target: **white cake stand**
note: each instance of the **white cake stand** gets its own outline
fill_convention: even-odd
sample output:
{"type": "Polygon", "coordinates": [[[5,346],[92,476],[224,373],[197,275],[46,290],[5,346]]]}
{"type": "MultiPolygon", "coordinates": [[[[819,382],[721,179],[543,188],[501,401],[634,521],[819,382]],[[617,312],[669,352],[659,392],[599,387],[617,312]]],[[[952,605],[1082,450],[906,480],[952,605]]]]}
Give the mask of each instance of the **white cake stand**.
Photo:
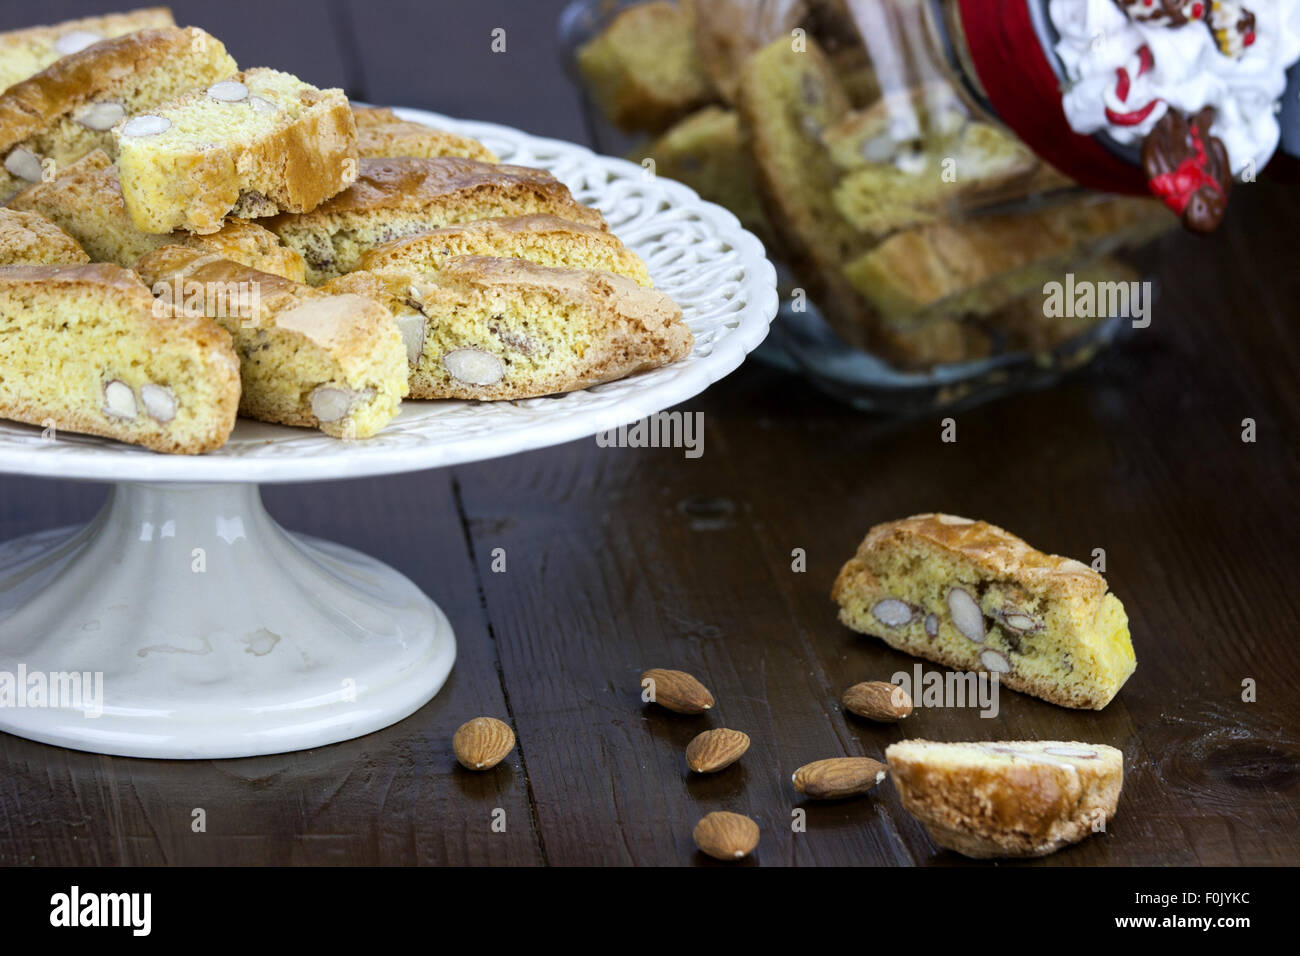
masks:
{"type": "Polygon", "coordinates": [[[356,737],[399,721],[434,697],[455,661],[455,639],[444,613],[402,574],[355,550],[288,533],[271,520],[260,500],[258,484],[375,476],[471,462],[561,443],[626,424],[687,399],[731,371],[761,342],[778,307],[774,272],[760,245],[730,214],[677,183],[652,178],[640,166],[491,124],[464,122],[416,110],[399,110],[406,118],[480,138],[505,161],[551,169],[580,199],[601,209],[618,235],[647,260],[657,284],[680,304],[697,340],[692,355],[672,366],[561,397],[503,403],[409,402],[385,432],[366,441],[339,441],[320,434],[241,420],[224,449],[199,457],[160,455],[106,440],[61,433],[51,439],[32,427],[0,421],[0,473],[114,482],[104,510],[88,526],[35,533],[0,545],[0,730],[48,743],[101,753],[168,758],[238,757],[303,749],[356,737]]]}

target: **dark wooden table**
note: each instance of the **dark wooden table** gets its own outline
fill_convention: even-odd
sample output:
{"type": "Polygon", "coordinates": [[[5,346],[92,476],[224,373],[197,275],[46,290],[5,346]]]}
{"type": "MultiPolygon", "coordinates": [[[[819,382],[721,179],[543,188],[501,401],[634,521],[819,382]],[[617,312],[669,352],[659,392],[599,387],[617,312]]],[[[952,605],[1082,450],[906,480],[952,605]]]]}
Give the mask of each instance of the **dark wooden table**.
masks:
{"type": "MultiPolygon", "coordinates": [[[[900,423],[869,419],[821,396],[801,379],[752,362],[682,409],[705,414],[704,457],[688,461],[678,449],[600,449],[594,439],[478,465],[384,479],[266,488],[267,507],[285,526],[354,546],[400,568],[443,606],[457,631],[460,659],[445,690],[409,720],[361,739],[299,754],[227,761],[169,762],[90,756],[0,735],[0,864],[708,864],[689,836],[699,816],[722,807],[752,815],[763,828],[756,864],[967,864],[933,846],[886,785],[868,799],[828,805],[803,803],[788,782],[794,767],[822,756],[878,755],[897,738],[1068,738],[1110,743],[1125,751],[1126,783],[1110,832],[1039,862],[1043,864],[1257,864],[1300,863],[1300,677],[1297,519],[1300,272],[1294,268],[1300,192],[1263,184],[1239,188],[1230,225],[1211,241],[1171,236],[1151,254],[1165,288],[1151,327],[1065,384],[957,414],[958,442],[942,443],[937,419],[900,423]],[[836,571],[872,523],[930,509],[987,518],[1047,550],[1084,558],[1104,547],[1110,585],[1128,607],[1139,670],[1104,712],[1076,713],[1006,691],[996,720],[966,710],[922,710],[895,728],[846,717],[837,700],[847,685],[911,668],[914,660],[841,628],[827,594],[836,571]],[[676,717],[640,703],[638,673],[650,666],[683,667],[705,680],[719,701],[708,717],[676,717]],[[476,776],[456,766],[449,739],[460,722],[483,713],[510,721],[520,746],[497,770],[476,776]],[[682,748],[699,730],[724,725],[749,732],[754,744],[740,764],[709,778],[688,777],[682,748]],[[492,549],[507,549],[507,573],[490,572],[492,549]],[[791,832],[794,808],[807,809],[807,832],[791,832]],[[207,833],[190,831],[196,807],[207,810],[207,833]],[[1257,702],[1242,702],[1243,680],[1257,682],[1257,702]],[[806,571],[791,570],[794,548],[807,551],[806,571]],[[1242,442],[1244,418],[1256,422],[1256,441],[1242,442]],[[505,810],[505,833],[491,828],[496,810],[505,810]]],[[[235,37],[237,13],[266,4],[227,3],[194,20],[267,60],[380,101],[401,101],[510,121],[538,131],[579,137],[573,99],[554,65],[549,30],[559,4],[465,4],[468,31],[489,31],[495,18],[520,39],[521,64],[505,56],[487,91],[467,77],[389,56],[374,27],[413,48],[414,3],[368,4],[388,16],[359,17],[348,3],[304,27],[351,41],[350,54],[307,55],[298,36],[235,37]],[[533,69],[544,79],[505,91],[509,78],[533,69]]],[[[103,486],[0,477],[0,539],[89,518],[106,496],[103,486]]],[[[458,24],[438,24],[438,50],[457,51],[458,24]]],[[[46,4],[47,20],[83,9],[87,4],[46,4]]]]}

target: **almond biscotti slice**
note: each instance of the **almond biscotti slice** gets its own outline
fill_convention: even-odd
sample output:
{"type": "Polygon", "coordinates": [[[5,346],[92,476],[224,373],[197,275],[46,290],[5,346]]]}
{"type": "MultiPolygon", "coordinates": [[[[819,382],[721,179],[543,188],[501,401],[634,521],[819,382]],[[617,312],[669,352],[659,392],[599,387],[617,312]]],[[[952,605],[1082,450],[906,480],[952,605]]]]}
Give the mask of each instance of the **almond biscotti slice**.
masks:
{"type": "Polygon", "coordinates": [[[357,131],[359,156],[372,158],[399,157],[434,158],[448,156],[468,158],[491,163],[497,162],[499,157],[477,140],[402,119],[390,109],[352,105],[357,131]]]}
{"type": "Polygon", "coordinates": [[[603,31],[577,50],[577,65],[596,101],[611,122],[622,129],[658,132],[713,97],[696,47],[690,10],[666,0],[654,0],[629,6],[617,13],[603,31]]]}
{"type": "Polygon", "coordinates": [[[0,265],[77,264],[88,263],[90,258],[74,239],[52,222],[35,213],[0,207],[0,265]]]}
{"type": "Polygon", "coordinates": [[[356,272],[331,280],[326,290],[367,294],[390,309],[405,332],[410,362],[411,397],[492,400],[519,399],[573,391],[674,362],[689,354],[694,339],[676,304],[664,294],[609,272],[552,268],[517,259],[464,256],[445,261],[431,283],[412,274],[356,272]]]}
{"type": "Polygon", "coordinates": [[[218,232],[204,236],[181,231],[160,235],[141,232],[128,216],[119,186],[117,170],[103,151],[97,149],[68,167],[52,181],[35,184],[12,198],[9,208],[35,211],[63,228],[81,243],[92,259],[132,268],[144,254],[169,244],[182,244],[220,254],[225,258],[296,281],[304,280],[306,268],[301,255],[281,245],[273,233],[250,220],[230,219],[218,232]]]}
{"type": "Polygon", "coordinates": [[[924,824],[937,845],[973,858],[1032,857],[1047,855],[1103,830],[1115,816],[1123,779],[1123,753],[1110,746],[1070,741],[1004,741],[945,743],[916,739],[891,744],[884,752],[891,776],[904,808],[924,824]]]}
{"type": "Polygon", "coordinates": [[[133,272],[110,264],[0,267],[0,417],[67,431],[109,437],[162,452],[196,454],[222,446],[234,425],[240,390],[238,366],[228,333],[205,318],[161,317],[154,311],[154,298],[133,272]]]}
{"type": "Polygon", "coordinates": [[[856,553],[841,569],[831,595],[840,606],[839,620],[856,631],[881,638],[892,647],[958,669],[996,673],[1004,685],[1066,707],[1100,709],[1110,702],[1136,667],[1126,613],[1100,574],[1080,562],[1039,552],[1017,537],[989,523],[943,514],[925,514],[873,526],[856,553]]]}
{"type": "Polygon", "coordinates": [[[1007,214],[936,223],[896,233],[846,265],[845,273],[859,292],[890,322],[917,323],[952,314],[982,315],[997,310],[1043,284],[1044,276],[1061,269],[1068,262],[1108,254],[1123,247],[1145,241],[1173,227],[1177,220],[1156,200],[1132,198],[1095,199],[1091,197],[1020,214],[1007,214]]]}
{"type": "Polygon", "coordinates": [[[194,87],[204,86],[231,74],[238,68],[218,39],[196,28],[146,29],[100,42],[60,59],[41,72],[14,85],[0,95],[0,153],[4,163],[0,173],[0,197],[7,197],[29,184],[42,181],[98,147],[115,156],[112,128],[120,121],[153,108],[194,87]]]}
{"type": "Polygon", "coordinates": [[[608,271],[625,276],[643,286],[652,286],[647,266],[635,252],[628,248],[612,233],[544,214],[477,220],[396,239],[367,250],[361,257],[359,269],[381,271],[389,269],[416,271],[428,276],[453,257],[471,255],[522,259],[548,266],[608,271]]]}
{"type": "Polygon", "coordinates": [[[136,227],[147,233],[166,233],[179,228],[202,234],[218,231],[227,215],[244,218],[307,212],[349,186],[356,178],[357,154],[356,129],[350,107],[341,89],[320,90],[291,75],[267,68],[256,68],[231,76],[136,115],[114,127],[120,183],[126,207],[136,227]]]}
{"type": "Polygon", "coordinates": [[[407,393],[407,363],[402,339],[389,311],[368,298],[357,295],[334,295],[191,248],[170,245],[146,255],[136,268],[168,310],[177,314],[202,314],[220,323],[233,337],[242,383],[240,414],[263,421],[319,429],[337,438],[367,438],[379,432],[398,413],[401,397],[407,393]]]}
{"type": "Polygon", "coordinates": [[[154,7],[65,21],[54,25],[32,27],[0,33],[0,91],[45,69],[64,56],[72,54],[102,40],[149,28],[175,26],[171,11],[165,7],[154,7]]]}
{"type": "Polygon", "coordinates": [[[361,255],[368,249],[401,236],[478,219],[544,213],[599,229],[607,228],[602,215],[575,200],[566,186],[544,170],[490,163],[455,157],[361,159],[356,184],[308,214],[276,216],[266,224],[285,244],[301,253],[307,262],[309,283],[316,284],[358,268],[361,255]]]}

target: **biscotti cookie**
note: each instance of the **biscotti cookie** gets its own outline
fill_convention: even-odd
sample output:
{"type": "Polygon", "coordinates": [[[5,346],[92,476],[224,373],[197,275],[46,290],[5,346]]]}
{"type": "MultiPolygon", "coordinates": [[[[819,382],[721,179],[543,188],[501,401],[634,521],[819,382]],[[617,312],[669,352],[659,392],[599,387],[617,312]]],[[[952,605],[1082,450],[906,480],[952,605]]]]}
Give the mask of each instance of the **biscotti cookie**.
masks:
{"type": "Polygon", "coordinates": [[[75,240],[55,224],[35,213],[0,207],[0,265],[77,264],[90,262],[90,258],[75,240]]]}
{"type": "MultiPolygon", "coordinates": [[[[1079,308],[1073,302],[1058,315],[1049,315],[1042,287],[1037,287],[1028,295],[987,316],[984,321],[989,327],[1005,335],[1007,349],[1040,353],[1047,352],[1085,333],[1115,316],[1101,313],[1095,300],[1089,307],[1079,308]]],[[[1131,289],[1140,279],[1140,272],[1112,256],[1088,263],[1082,263],[1054,273],[1046,281],[1060,283],[1064,289],[1068,276],[1073,276],[1074,287],[1102,290],[1124,287],[1131,289]]]]}
{"type": "Polygon", "coordinates": [[[704,199],[723,206],[733,212],[745,227],[763,239],[770,231],[756,189],[754,164],[745,143],[739,116],[735,111],[711,105],[692,114],[666,131],[656,140],[628,157],[636,162],[653,159],[655,175],[686,183],[704,199]]]}
{"type": "Polygon", "coordinates": [[[926,514],[873,526],[853,557],[842,568],[831,592],[842,623],[862,633],[881,638],[890,646],[954,668],[992,672],[1007,686],[1065,707],[1100,709],[1108,704],[1136,668],[1125,610],[1100,574],[1080,562],[1036,551],[1022,540],[990,523],[941,514],[926,514]]]}
{"type": "Polygon", "coordinates": [[[408,336],[409,357],[416,358],[410,376],[412,397],[493,400],[528,398],[577,390],[677,361],[689,353],[694,339],[677,306],[666,295],[613,273],[545,267],[522,260],[464,256],[443,262],[433,283],[398,273],[355,272],[329,282],[326,290],[357,292],[383,302],[407,330],[419,331],[417,313],[424,316],[422,341],[408,336]]]}
{"type": "Polygon", "coordinates": [[[942,222],[897,232],[847,265],[844,271],[855,287],[885,318],[897,322],[919,322],[944,314],[988,314],[1042,285],[1043,275],[1053,273],[1070,261],[1108,254],[1124,246],[1146,240],[1173,227],[1177,220],[1155,200],[1122,198],[1097,200],[1090,197],[1027,213],[977,217],[960,221],[942,222]]]}
{"type": "Polygon", "coordinates": [[[357,268],[362,254],[369,248],[402,236],[472,220],[543,213],[601,229],[607,228],[600,213],[577,202],[564,185],[544,170],[508,165],[491,164],[457,157],[361,159],[356,184],[310,213],[275,217],[265,223],[288,246],[300,252],[307,262],[309,283],[317,284],[357,268]]]}
{"type": "Polygon", "coordinates": [[[114,127],[120,183],[126,206],[136,227],[147,233],[166,233],[179,228],[202,234],[218,231],[227,215],[244,218],[307,212],[349,186],[356,179],[357,155],[356,130],[350,106],[341,89],[320,90],[290,75],[264,67],[239,73],[139,114],[114,127]]]}
{"type": "Polygon", "coordinates": [[[359,269],[381,271],[392,269],[420,272],[429,278],[450,258],[467,255],[523,259],[546,266],[602,270],[625,276],[643,286],[652,286],[648,269],[640,257],[609,232],[543,214],[477,220],[396,239],[367,250],[361,257],[359,269]]]}
{"type": "Polygon", "coordinates": [[[79,51],[102,40],[144,29],[175,26],[171,11],[165,7],[153,7],[124,12],[65,21],[56,25],[32,27],[0,33],[0,91],[43,70],[62,57],[79,51]]]}
{"type": "Polygon", "coordinates": [[[29,184],[42,181],[98,147],[114,155],[113,126],[123,119],[148,110],[194,87],[204,86],[234,72],[237,66],[218,39],[196,28],[163,28],[143,30],[102,41],[56,61],[53,65],[0,93],[0,156],[4,156],[0,177],[0,198],[7,197],[29,184]]]}
{"type": "Polygon", "coordinates": [[[242,383],[240,413],[257,420],[302,427],[316,427],[336,438],[367,438],[378,432],[398,413],[401,397],[407,394],[407,361],[402,339],[389,311],[368,298],[356,295],[333,295],[193,249],[170,245],[143,257],[136,269],[170,311],[186,315],[198,310],[227,329],[234,340],[242,383]]]}
{"type": "Polygon", "coordinates": [[[862,231],[878,239],[896,230],[933,222],[943,216],[962,214],[976,207],[1022,197],[1043,184],[1036,174],[1042,163],[1012,136],[989,124],[971,121],[949,139],[934,144],[934,151],[917,154],[911,163],[892,162],[862,164],[842,177],[834,192],[835,205],[846,219],[862,231]]]}
{"type": "Polygon", "coordinates": [[[395,157],[431,158],[449,156],[468,158],[491,163],[497,162],[498,158],[491,150],[477,140],[401,119],[390,109],[352,105],[357,131],[359,156],[372,158],[395,157]]]}
{"type": "Polygon", "coordinates": [[[1103,830],[1115,816],[1123,779],[1123,754],[1113,747],[1072,741],[1005,741],[944,743],[915,739],[892,744],[884,752],[891,777],[905,809],[924,824],[932,839],[940,846],[973,858],[1034,857],[1047,855],[1103,830]]]}
{"type": "Polygon", "coordinates": [[[599,107],[613,124],[625,130],[657,132],[711,99],[711,90],[698,57],[691,19],[686,10],[666,0],[655,0],[622,9],[601,33],[577,50],[577,65],[599,107]]]}
{"type": "Polygon", "coordinates": [[[222,446],[234,425],[240,392],[238,366],[228,333],[207,319],[160,317],[154,313],[154,298],[133,272],[110,264],[0,267],[0,417],[58,429],[112,438],[162,452],[196,454],[222,446]]]}
{"type": "Polygon", "coordinates": [[[230,220],[217,232],[203,237],[183,231],[160,235],[141,232],[128,215],[118,182],[117,169],[102,150],[96,150],[71,165],[52,181],[35,184],[11,199],[10,208],[36,211],[61,227],[80,243],[92,259],[131,268],[145,254],[164,245],[180,244],[201,248],[257,269],[302,282],[305,276],[305,264],[299,254],[281,245],[273,233],[249,220],[230,220]]]}

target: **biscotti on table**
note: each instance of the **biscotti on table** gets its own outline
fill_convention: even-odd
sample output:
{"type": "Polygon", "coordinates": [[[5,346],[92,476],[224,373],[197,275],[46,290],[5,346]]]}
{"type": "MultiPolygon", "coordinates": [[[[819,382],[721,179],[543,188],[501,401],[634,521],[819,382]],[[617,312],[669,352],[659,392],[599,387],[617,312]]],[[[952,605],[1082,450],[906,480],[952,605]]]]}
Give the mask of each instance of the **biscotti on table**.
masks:
{"type": "Polygon", "coordinates": [[[367,297],[347,294],[334,295],[224,259],[199,248],[168,246],[144,256],[136,269],[173,315],[201,314],[221,324],[233,339],[243,386],[239,413],[254,419],[293,426],[316,427],[335,438],[365,438],[374,435],[397,414],[401,398],[407,394],[407,360],[401,336],[390,312],[367,297]]]}
{"type": "Polygon", "coordinates": [[[171,11],[165,7],[155,7],[65,21],[54,25],[32,27],[0,33],[0,91],[47,68],[57,60],[106,39],[149,28],[175,26],[171,11]]]}
{"type": "Polygon", "coordinates": [[[1110,702],[1136,667],[1126,613],[1100,574],[1081,562],[1037,551],[1011,533],[988,523],[944,514],[924,514],[875,526],[840,572],[832,590],[843,623],[857,631],[883,639],[889,646],[955,668],[996,674],[1004,685],[1066,707],[1100,709],[1110,702]]]}
{"type": "Polygon", "coordinates": [[[108,264],[42,266],[0,266],[0,417],[51,428],[112,438],[164,452],[196,454],[222,446],[234,426],[240,391],[238,364],[227,332],[208,319],[156,315],[153,295],[132,271],[108,264]]]}
{"type": "Polygon", "coordinates": [[[1116,813],[1123,780],[1122,752],[1112,747],[1074,741],[1001,741],[946,743],[907,739],[889,746],[885,754],[891,777],[905,809],[924,824],[932,839],[940,846],[973,858],[1034,857],[1046,855],[1103,830],[1116,813]]]}
{"type": "Polygon", "coordinates": [[[404,330],[410,367],[412,397],[493,400],[518,399],[573,391],[676,361],[688,355],[694,340],[678,306],[666,295],[611,272],[548,267],[523,260],[476,256],[455,256],[442,263],[432,278],[415,272],[354,272],[327,282],[325,290],[361,293],[384,303],[404,330]]]}
{"type": "Polygon", "coordinates": [[[309,283],[317,284],[357,268],[363,253],[374,246],[402,236],[472,220],[533,214],[547,214],[602,230],[607,227],[600,213],[577,202],[564,184],[543,170],[452,157],[361,159],[355,184],[309,213],[274,217],[265,223],[286,245],[302,254],[307,263],[309,283]]]}
{"type": "Polygon", "coordinates": [[[128,215],[120,189],[117,170],[103,151],[96,149],[61,172],[51,181],[34,184],[10,200],[9,208],[34,211],[61,227],[79,242],[94,261],[110,262],[130,268],[146,253],[170,244],[181,244],[203,249],[263,271],[302,282],[306,271],[301,255],[281,245],[273,234],[252,220],[228,219],[219,231],[205,236],[180,230],[169,234],[145,233],[138,229],[128,215]]]}
{"type": "Polygon", "coordinates": [[[165,233],[180,228],[204,235],[220,229],[226,216],[261,217],[283,212],[306,213],[348,186],[356,178],[357,156],[356,130],[351,109],[341,89],[319,90],[288,74],[264,67],[233,75],[131,117],[114,128],[120,182],[125,205],[135,225],[144,232],[165,233]]]}
{"type": "Polygon", "coordinates": [[[55,61],[51,66],[0,93],[0,200],[29,184],[46,179],[98,147],[115,155],[112,128],[129,117],[157,106],[193,88],[206,86],[234,73],[238,67],[218,39],[197,28],[166,28],[143,30],[108,39],[55,61]]]}

